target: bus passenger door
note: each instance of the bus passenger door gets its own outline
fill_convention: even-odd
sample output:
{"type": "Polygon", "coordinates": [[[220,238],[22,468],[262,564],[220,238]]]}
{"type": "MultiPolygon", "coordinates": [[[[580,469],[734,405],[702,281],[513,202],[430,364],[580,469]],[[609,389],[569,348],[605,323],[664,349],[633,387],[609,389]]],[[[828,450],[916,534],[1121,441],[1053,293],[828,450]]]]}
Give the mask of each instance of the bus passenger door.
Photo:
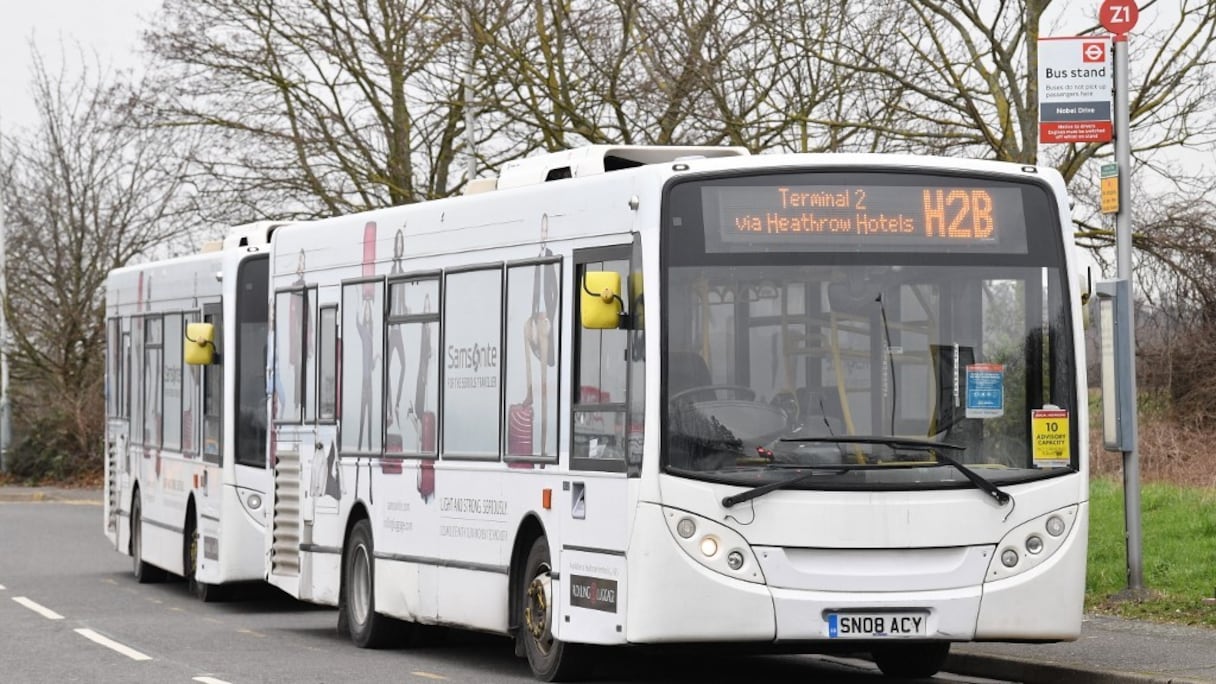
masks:
{"type": "MultiPolygon", "coordinates": [[[[315,438],[314,406],[308,398],[315,393],[308,379],[316,377],[310,369],[315,346],[312,341],[315,327],[315,291],[302,288],[302,275],[300,285],[276,292],[274,296],[271,403],[270,465],[274,474],[272,522],[269,529],[271,574],[291,577],[300,574],[301,522],[311,520],[311,499],[308,495],[308,470],[303,467],[305,460],[311,460],[311,452],[315,438]]],[[[299,590],[292,587],[286,587],[293,595],[299,590]]]]}
{"type": "Polygon", "coordinates": [[[618,600],[625,588],[625,552],[628,532],[629,472],[631,463],[629,381],[634,363],[631,344],[641,344],[641,335],[635,335],[633,308],[638,299],[640,280],[631,277],[631,246],[578,251],[575,255],[574,373],[571,415],[570,481],[562,486],[559,512],[563,514],[560,563],[563,586],[557,604],[563,607],[562,638],[595,643],[613,643],[623,638],[623,602],[618,600]],[[621,277],[620,307],[624,313],[617,328],[591,329],[582,326],[581,295],[587,273],[614,272],[621,277]]]}
{"type": "Polygon", "coordinates": [[[234,444],[234,461],[245,469],[237,469],[237,486],[266,492],[268,483],[265,473],[267,464],[267,400],[266,391],[268,304],[265,294],[266,288],[268,261],[264,258],[255,258],[241,263],[238,270],[235,339],[230,348],[235,352],[227,355],[227,362],[235,361],[235,381],[230,394],[235,409],[234,444]]]}
{"type": "Polygon", "coordinates": [[[123,330],[124,318],[113,317],[107,320],[106,375],[105,387],[107,409],[105,479],[105,528],[107,536],[117,549],[123,536],[119,528],[119,514],[129,497],[126,493],[130,485],[128,440],[129,436],[129,424],[126,401],[129,346],[129,334],[123,330]]]}

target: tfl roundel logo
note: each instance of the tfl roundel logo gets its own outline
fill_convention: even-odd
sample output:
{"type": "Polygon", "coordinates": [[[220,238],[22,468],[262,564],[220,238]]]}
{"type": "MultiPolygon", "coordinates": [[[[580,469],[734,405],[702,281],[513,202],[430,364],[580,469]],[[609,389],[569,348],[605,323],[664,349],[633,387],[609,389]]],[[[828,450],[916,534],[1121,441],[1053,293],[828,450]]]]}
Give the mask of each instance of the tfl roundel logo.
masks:
{"type": "Polygon", "coordinates": [[[1103,42],[1082,42],[1082,54],[1083,62],[1088,63],[1104,63],[1106,60],[1106,53],[1107,45],[1103,42]]]}

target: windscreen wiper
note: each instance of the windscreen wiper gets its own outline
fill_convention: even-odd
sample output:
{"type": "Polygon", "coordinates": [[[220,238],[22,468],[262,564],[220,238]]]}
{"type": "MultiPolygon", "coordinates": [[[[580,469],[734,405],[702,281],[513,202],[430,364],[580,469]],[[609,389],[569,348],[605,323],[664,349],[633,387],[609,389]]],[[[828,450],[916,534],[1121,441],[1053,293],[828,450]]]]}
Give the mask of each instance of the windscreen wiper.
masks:
{"type": "Polygon", "coordinates": [[[838,464],[832,465],[816,464],[810,465],[786,466],[793,468],[805,469],[809,471],[784,480],[772,482],[749,489],[737,494],[724,497],[721,502],[722,506],[726,508],[758,497],[775,490],[789,487],[821,475],[821,471],[831,471],[835,473],[840,473],[870,467],[862,465],[838,464]]]}
{"type": "Polygon", "coordinates": [[[893,436],[871,435],[842,435],[831,437],[793,438],[778,440],[782,442],[800,442],[842,444],[867,444],[884,445],[897,450],[907,450],[931,452],[937,460],[953,467],[961,473],[978,488],[993,498],[998,504],[1003,506],[1011,500],[1011,496],[967,466],[950,456],[946,455],[945,450],[964,451],[966,447],[956,444],[925,439],[907,438],[893,436]]]}

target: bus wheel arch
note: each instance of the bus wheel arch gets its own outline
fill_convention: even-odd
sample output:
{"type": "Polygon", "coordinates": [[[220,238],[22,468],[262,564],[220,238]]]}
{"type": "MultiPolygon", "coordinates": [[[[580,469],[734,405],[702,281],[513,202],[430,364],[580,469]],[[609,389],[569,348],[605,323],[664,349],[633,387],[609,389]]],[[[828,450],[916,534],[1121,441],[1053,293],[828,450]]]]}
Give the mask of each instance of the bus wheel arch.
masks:
{"type": "Polygon", "coordinates": [[[347,579],[346,554],[346,549],[350,539],[353,528],[360,520],[365,520],[369,517],[366,509],[362,503],[357,501],[351,508],[344,528],[342,540],[342,557],[340,563],[339,573],[338,630],[339,634],[350,636],[349,627],[345,603],[347,579]]]}
{"type": "Polygon", "coordinates": [[[568,681],[580,679],[588,669],[588,645],[563,642],[552,634],[552,625],[556,617],[553,612],[554,600],[552,586],[553,562],[547,537],[543,533],[533,539],[519,574],[519,581],[510,583],[517,598],[515,618],[518,624],[516,632],[517,654],[522,641],[523,651],[535,676],[542,681],[568,681]]]}
{"type": "Polygon", "coordinates": [[[221,600],[222,594],[220,587],[200,581],[195,577],[198,565],[198,555],[201,551],[200,547],[201,535],[199,531],[197,510],[194,495],[190,494],[187,502],[185,518],[183,524],[183,568],[182,577],[186,581],[187,591],[205,603],[221,600]]]}
{"type": "Polygon", "coordinates": [[[137,582],[141,584],[156,583],[164,580],[166,571],[142,560],[142,512],[141,493],[137,483],[133,488],[131,505],[129,552],[132,558],[133,573],[137,582]]]}
{"type": "Polygon", "coordinates": [[[375,604],[374,557],[374,538],[369,517],[362,504],[357,504],[352,510],[347,522],[343,545],[339,602],[339,631],[347,633],[359,648],[381,648],[403,640],[406,624],[377,612],[375,604]]]}
{"type": "Polygon", "coordinates": [[[508,626],[510,633],[516,637],[516,656],[523,657],[527,654],[523,649],[521,617],[522,617],[521,599],[526,569],[525,564],[536,539],[546,537],[545,528],[535,515],[529,513],[522,520],[516,533],[510,561],[510,569],[508,599],[508,626]]]}

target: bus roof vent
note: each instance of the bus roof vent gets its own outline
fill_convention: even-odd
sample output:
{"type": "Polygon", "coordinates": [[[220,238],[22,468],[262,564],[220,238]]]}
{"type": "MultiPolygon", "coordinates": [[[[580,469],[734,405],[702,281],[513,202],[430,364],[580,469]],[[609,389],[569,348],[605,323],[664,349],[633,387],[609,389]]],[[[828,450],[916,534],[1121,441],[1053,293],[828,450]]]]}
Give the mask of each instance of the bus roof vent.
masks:
{"type": "Polygon", "coordinates": [[[224,248],[251,246],[269,245],[271,233],[277,228],[285,224],[284,222],[266,221],[258,221],[245,224],[237,225],[230,228],[222,243],[224,248]]]}
{"type": "Polygon", "coordinates": [[[467,181],[461,194],[468,195],[478,194],[495,190],[497,186],[498,181],[497,177],[488,177],[486,178],[478,178],[467,181]]]}
{"type": "Polygon", "coordinates": [[[741,147],[679,146],[634,146],[591,145],[582,147],[540,155],[506,163],[496,183],[497,190],[540,184],[549,181],[588,176],[650,164],[662,163],[685,159],[708,158],[749,155],[748,151],[741,147]]]}

